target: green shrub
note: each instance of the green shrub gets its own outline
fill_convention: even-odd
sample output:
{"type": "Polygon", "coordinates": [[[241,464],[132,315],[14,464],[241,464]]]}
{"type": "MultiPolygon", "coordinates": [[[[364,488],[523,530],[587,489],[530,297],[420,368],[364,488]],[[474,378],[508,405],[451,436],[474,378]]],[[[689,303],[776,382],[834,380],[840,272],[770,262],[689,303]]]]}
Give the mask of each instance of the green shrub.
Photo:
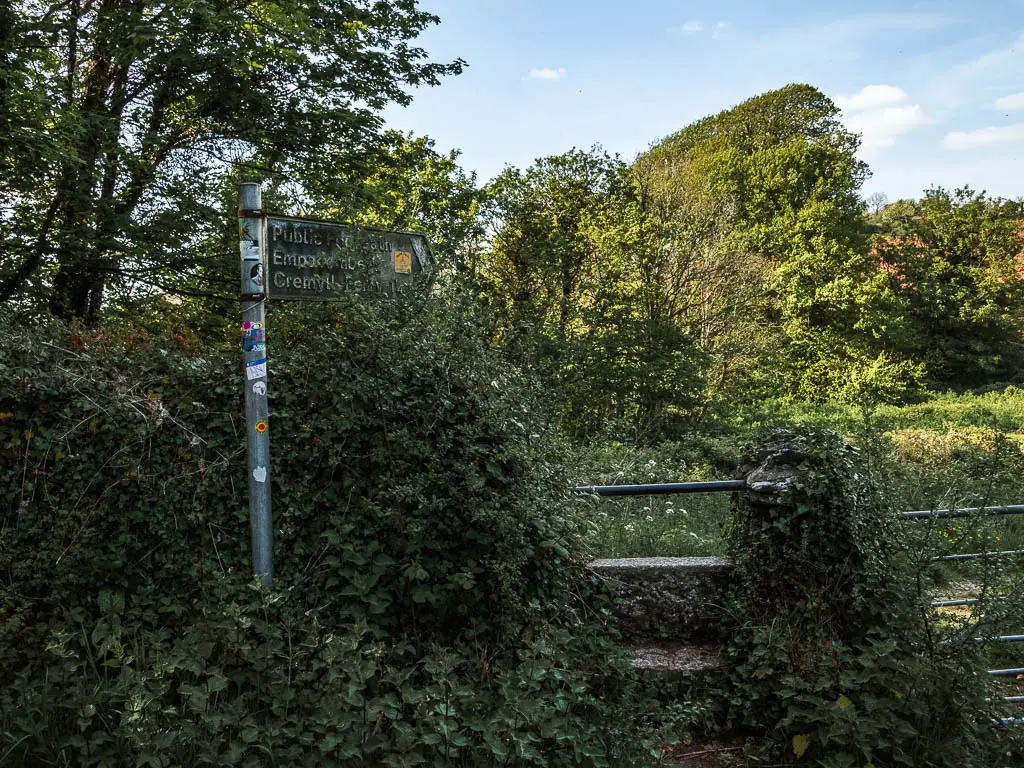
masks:
{"type": "Polygon", "coordinates": [[[563,505],[565,475],[551,457],[559,452],[523,390],[480,341],[471,314],[428,304],[272,308],[268,328],[276,584],[259,589],[250,576],[240,350],[234,345],[132,334],[130,338],[35,327],[0,339],[0,501],[0,765],[608,765],[637,759],[629,724],[627,663],[603,626],[604,595],[584,592],[578,535],[563,505]]]}
{"type": "Polygon", "coordinates": [[[727,696],[729,721],[733,727],[771,734],[760,756],[782,764],[812,764],[824,766],[988,766],[1005,745],[990,726],[991,707],[986,705],[977,646],[969,640],[942,646],[927,608],[917,563],[927,563],[929,553],[910,553],[894,516],[856,448],[842,442],[835,433],[806,429],[796,432],[779,431],[763,437],[745,465],[749,489],[739,496],[729,548],[736,562],[737,586],[729,607],[735,624],[726,649],[730,673],[727,696]]]}

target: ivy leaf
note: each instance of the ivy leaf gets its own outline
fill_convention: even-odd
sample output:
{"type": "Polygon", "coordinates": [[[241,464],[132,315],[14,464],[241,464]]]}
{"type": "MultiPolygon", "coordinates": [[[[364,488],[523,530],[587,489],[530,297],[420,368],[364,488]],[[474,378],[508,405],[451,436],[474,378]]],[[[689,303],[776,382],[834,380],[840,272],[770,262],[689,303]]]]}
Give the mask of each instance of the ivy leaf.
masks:
{"type": "Polygon", "coordinates": [[[222,691],[228,687],[228,682],[227,678],[219,674],[217,674],[209,678],[207,682],[207,690],[211,693],[222,691]]]}
{"type": "Polygon", "coordinates": [[[799,758],[802,757],[807,750],[810,744],[810,741],[808,736],[804,734],[797,734],[792,737],[792,748],[795,756],[799,758]]]}

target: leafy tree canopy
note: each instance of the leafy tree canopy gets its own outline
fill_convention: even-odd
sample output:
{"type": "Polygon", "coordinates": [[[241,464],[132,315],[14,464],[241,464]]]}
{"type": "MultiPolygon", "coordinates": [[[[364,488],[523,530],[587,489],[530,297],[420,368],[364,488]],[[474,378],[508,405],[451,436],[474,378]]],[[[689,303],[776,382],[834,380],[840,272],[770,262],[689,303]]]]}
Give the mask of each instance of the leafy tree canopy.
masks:
{"type": "Polygon", "coordinates": [[[380,109],[389,102],[408,103],[408,87],[437,84],[442,76],[460,72],[464,62],[435,63],[410,42],[438,18],[419,9],[416,1],[327,3],[316,0],[260,0],[255,2],[118,0],[50,2],[23,0],[8,7],[2,36],[4,160],[0,180],[0,239],[5,257],[0,272],[0,301],[19,295],[46,299],[54,315],[97,319],[107,285],[122,279],[172,275],[194,265],[196,245],[223,225],[215,201],[220,176],[233,165],[255,178],[274,177],[345,200],[376,165],[382,148],[380,109]]]}
{"type": "Polygon", "coordinates": [[[922,358],[934,386],[969,387],[1013,377],[1022,360],[1020,305],[1024,295],[1022,260],[1024,256],[1024,202],[994,199],[965,187],[951,192],[941,188],[927,191],[921,201],[896,201],[871,218],[878,231],[873,244],[882,261],[890,290],[902,297],[907,308],[908,333],[903,341],[909,352],[922,358]]]}
{"type": "Polygon", "coordinates": [[[732,259],[762,264],[763,298],[755,307],[746,301],[737,320],[749,336],[760,339],[759,369],[782,375],[766,384],[771,388],[809,396],[841,394],[866,376],[885,389],[903,389],[916,371],[888,349],[884,340],[890,319],[900,313],[892,295],[877,289],[877,260],[870,252],[859,192],[869,169],[856,155],[860,139],[842,126],[839,109],[822,93],[809,85],[796,84],[752,98],[732,109],[704,119],[663,140],[644,157],[671,182],[684,188],[688,203],[680,212],[697,222],[715,215],[726,220],[719,229],[722,252],[732,259]]]}

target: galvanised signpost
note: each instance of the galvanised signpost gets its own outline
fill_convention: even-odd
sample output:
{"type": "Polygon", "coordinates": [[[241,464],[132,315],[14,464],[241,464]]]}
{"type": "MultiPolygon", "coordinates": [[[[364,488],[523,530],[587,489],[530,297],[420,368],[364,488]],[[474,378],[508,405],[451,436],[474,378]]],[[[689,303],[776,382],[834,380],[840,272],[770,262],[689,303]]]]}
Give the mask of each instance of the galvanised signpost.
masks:
{"type": "Polygon", "coordinates": [[[340,223],[264,214],[259,183],[240,184],[238,212],[241,265],[241,296],[251,536],[254,572],[265,586],[273,582],[271,490],[270,485],[267,335],[265,305],[268,298],[308,301],[337,301],[352,293],[374,294],[395,299],[408,295],[417,280],[428,273],[433,265],[428,240],[420,234],[350,226],[340,223]]]}

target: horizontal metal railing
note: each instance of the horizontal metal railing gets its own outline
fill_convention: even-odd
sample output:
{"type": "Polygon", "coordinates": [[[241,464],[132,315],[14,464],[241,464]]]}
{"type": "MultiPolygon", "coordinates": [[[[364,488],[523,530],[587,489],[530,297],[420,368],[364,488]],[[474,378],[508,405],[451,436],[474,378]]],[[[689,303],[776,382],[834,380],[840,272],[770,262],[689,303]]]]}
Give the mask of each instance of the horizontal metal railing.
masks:
{"type": "MultiPolygon", "coordinates": [[[[1024,635],[1007,635],[986,637],[982,636],[974,637],[970,639],[976,642],[981,643],[1010,642],[1024,642],[1024,635]]],[[[948,639],[941,642],[942,645],[951,645],[957,642],[955,639],[948,639]]]]}
{"type": "MultiPolygon", "coordinates": [[[[695,481],[660,483],[579,486],[572,489],[573,493],[584,495],[613,496],[650,495],[740,491],[746,489],[746,482],[743,478],[730,480],[695,481]]],[[[1011,515],[1024,514],[1024,504],[908,511],[899,514],[905,519],[928,519],[959,518],[983,515],[1011,515]]]]}
{"type": "MultiPolygon", "coordinates": [[[[747,486],[745,479],[693,481],[666,483],[629,484],[613,485],[593,485],[573,487],[572,492],[579,495],[616,496],[656,495],[696,493],[731,492],[744,490],[747,486]]],[[[935,519],[1024,514],[1024,504],[908,511],[899,514],[903,519],[935,519]]]]}
{"type": "Polygon", "coordinates": [[[573,493],[583,495],[614,496],[657,495],[693,493],[730,492],[743,490],[746,486],[746,481],[740,480],[701,481],[670,483],[635,484],[625,485],[606,485],[584,486],[573,488],[573,493]]]}
{"type": "Polygon", "coordinates": [[[938,561],[956,561],[995,557],[1003,557],[1024,554],[1024,550],[1009,550],[1007,551],[995,551],[959,554],[938,556],[931,559],[938,561]]]}
{"type": "Polygon", "coordinates": [[[1000,677],[1016,677],[1024,674],[1024,668],[1012,668],[1008,669],[987,670],[989,675],[1000,677]]]}
{"type": "Polygon", "coordinates": [[[1024,514],[1024,505],[1004,505],[983,507],[909,511],[900,513],[904,519],[928,519],[959,518],[981,516],[1013,515],[1024,514]]]}

